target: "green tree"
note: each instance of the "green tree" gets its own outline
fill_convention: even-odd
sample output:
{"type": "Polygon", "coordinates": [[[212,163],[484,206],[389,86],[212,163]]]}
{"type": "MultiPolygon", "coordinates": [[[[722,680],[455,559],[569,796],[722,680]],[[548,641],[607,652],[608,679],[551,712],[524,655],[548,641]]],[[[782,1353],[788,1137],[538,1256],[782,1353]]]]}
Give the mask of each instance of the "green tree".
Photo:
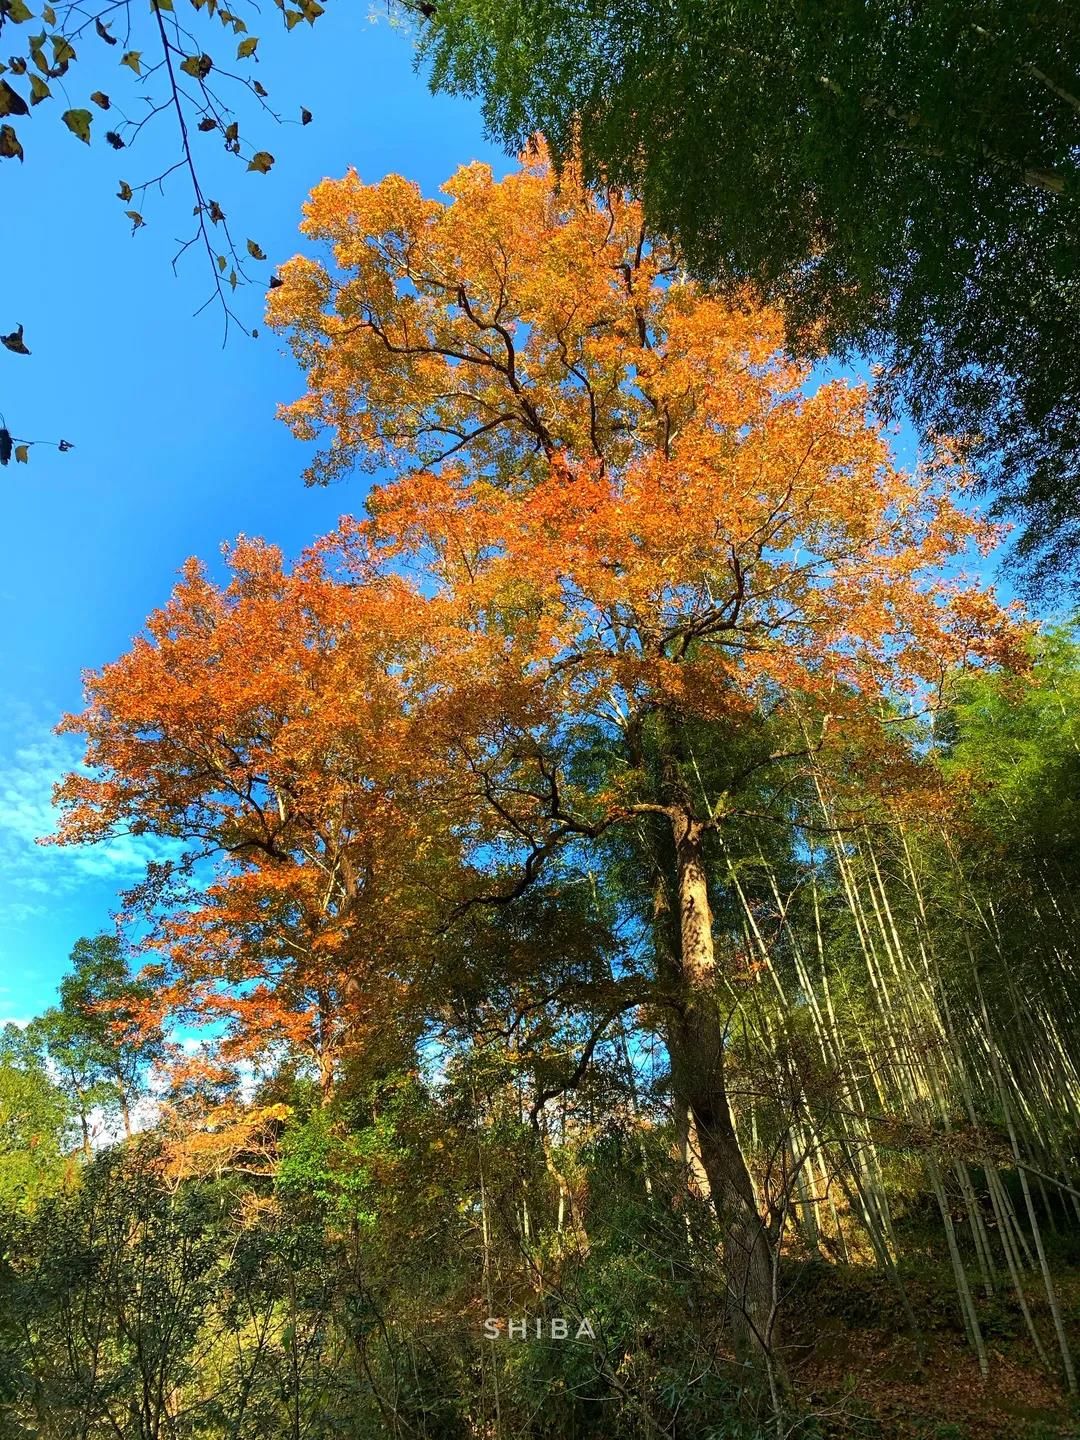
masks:
{"type": "Polygon", "coordinates": [[[418,7],[428,18],[421,44],[435,87],[482,96],[490,131],[517,149],[541,131],[560,157],[579,149],[589,181],[628,187],[642,196],[651,229],[675,237],[692,270],[707,280],[755,282],[787,308],[791,343],[805,352],[864,348],[887,362],[884,394],[907,401],[921,426],[976,437],[975,451],[1005,504],[1027,514],[1018,553],[1037,560],[1036,577],[1049,578],[1080,539],[1080,355],[1075,344],[1080,305],[1080,20],[1069,0],[1038,0],[1023,6],[941,0],[921,7],[881,0],[794,5],[788,0],[667,0],[442,0],[418,7]]]}
{"type": "Polygon", "coordinates": [[[0,1212],[17,1212],[31,1209],[39,1198],[51,1190],[62,1172],[72,1115],[66,1094],[51,1078],[32,1035],[9,1023],[0,1036],[0,1212]]]}
{"type": "Polygon", "coordinates": [[[59,986],[60,1003],[32,1022],[31,1034],[51,1063],[59,1084],[66,1092],[79,1119],[84,1151],[88,1154],[91,1146],[91,1116],[99,1108],[107,1118],[119,1116],[125,1136],[132,1134],[132,1107],[145,1086],[146,1067],[162,1053],[164,1040],[160,1029],[136,1024],[135,1011],[148,989],[131,975],[120,939],[112,934],[77,940],[71,954],[72,967],[59,986]]]}
{"type": "MultiPolygon", "coordinates": [[[[94,1156],[70,1192],[52,1197],[23,1228],[8,1302],[23,1352],[16,1401],[36,1434],[51,1437],[81,1436],[88,1440],[121,1435],[132,1440],[162,1440],[178,1431],[181,1385],[195,1374],[200,1329],[212,1300],[223,1253],[221,1222],[227,1211],[220,1185],[180,1186],[168,1183],[160,1162],[160,1147],[152,1137],[138,1137],[129,1145],[114,1146],[94,1156]]],[[[184,1410],[196,1411],[198,1392],[185,1396],[184,1410]]]]}
{"type": "MultiPolygon", "coordinates": [[[[1054,868],[1054,885],[1068,894],[1074,886],[1080,847],[1080,624],[1075,621],[1040,634],[1031,645],[1032,673],[1025,682],[993,673],[964,677],[957,683],[949,708],[941,718],[936,733],[939,755],[946,770],[969,780],[972,809],[986,831],[997,838],[996,852],[1007,849],[1011,861],[1054,868]]],[[[989,861],[992,851],[984,844],[982,853],[989,861]]]]}

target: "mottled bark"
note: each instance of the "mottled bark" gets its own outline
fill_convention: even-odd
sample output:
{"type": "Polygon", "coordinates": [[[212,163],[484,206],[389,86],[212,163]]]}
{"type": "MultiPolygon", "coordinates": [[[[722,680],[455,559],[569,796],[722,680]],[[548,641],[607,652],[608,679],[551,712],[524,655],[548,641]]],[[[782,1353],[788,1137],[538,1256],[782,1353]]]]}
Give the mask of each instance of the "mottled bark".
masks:
{"type": "Polygon", "coordinates": [[[679,965],[680,993],[677,1013],[668,1035],[676,1100],[687,1105],[705,1173],[724,1234],[724,1265],[736,1342],[744,1358],[777,1364],[773,1353],[776,1326],[772,1251],[755,1195],[754,1186],[733,1124],[725,1083],[724,1032],[719,1013],[712,922],[702,845],[703,825],[684,808],[675,804],[671,810],[675,857],[680,947],[679,965]]]}

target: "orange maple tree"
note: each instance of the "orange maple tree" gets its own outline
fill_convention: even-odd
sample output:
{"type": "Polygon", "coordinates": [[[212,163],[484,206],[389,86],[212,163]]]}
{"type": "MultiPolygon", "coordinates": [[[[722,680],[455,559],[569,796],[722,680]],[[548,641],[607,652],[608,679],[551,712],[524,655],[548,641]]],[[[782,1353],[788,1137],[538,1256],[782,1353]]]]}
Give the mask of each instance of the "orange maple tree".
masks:
{"type": "MultiPolygon", "coordinates": [[[[556,182],[540,151],[500,182],[481,164],[460,170],[439,203],[397,176],[367,187],[355,174],[317,186],[305,210],[304,234],[331,247],[328,261],[299,256],[284,267],[269,310],[308,375],[308,392],[282,412],[301,438],[329,437],[308,478],[327,482],[356,468],[393,475],[371,493],[367,518],[345,521],[286,575],[274,553],[246,543],[236,554],[237,580],[220,592],[195,571],[130,656],[91,681],[89,710],[66,724],[88,733],[94,778],[70,777],[61,791],[67,839],[92,839],[124,820],[163,834],[210,836],[232,859],[195,908],[166,920],[181,996],[227,1007],[240,1036],[289,1032],[350,1034],[354,1007],[400,982],[400,957],[433,918],[515,901],[548,867],[620,826],[661,825],[668,860],[641,884],[666,887],[677,939],[654,976],[677,1101],[693,1118],[712,1195],[725,1222],[732,1308],[747,1351],[773,1366],[773,1239],[735,1133],[727,1096],[706,843],[740,807],[738,776],[712,791],[699,779],[689,735],[711,725],[719,736],[766,714],[783,743],[753,763],[789,767],[861,746],[888,753],[888,719],[926,705],[957,666],[1017,658],[1020,627],[987,590],[962,577],[964,557],[995,538],[961,500],[968,479],[944,446],[910,475],[897,468],[862,385],[820,384],[783,356],[781,316],[695,289],[625,196],[585,192],[571,170],[556,182]],[[609,757],[602,773],[573,764],[585,738],[609,757]]],[[[868,790],[897,771],[884,764],[864,774],[868,790]]]]}
{"type": "Polygon", "coordinates": [[[287,571],[274,548],[243,539],[227,554],[234,577],[219,588],[191,561],[168,606],[155,614],[129,654],[87,682],[88,710],[60,726],[87,734],[90,771],[70,774],[56,792],[65,816],[57,838],[69,844],[117,833],[152,833],[176,842],[176,859],[155,866],[129,901],[152,917],[149,1003],[161,1014],[223,1032],[222,1058],[257,1063],[275,1054],[307,1057],[328,1091],[344,1050],[383,1025],[408,978],[400,957],[418,955],[418,943],[402,948],[399,931],[425,907],[417,878],[450,852],[423,804],[423,749],[404,701],[413,669],[424,662],[423,607],[405,582],[386,576],[360,587],[336,583],[314,559],[287,571]]]}

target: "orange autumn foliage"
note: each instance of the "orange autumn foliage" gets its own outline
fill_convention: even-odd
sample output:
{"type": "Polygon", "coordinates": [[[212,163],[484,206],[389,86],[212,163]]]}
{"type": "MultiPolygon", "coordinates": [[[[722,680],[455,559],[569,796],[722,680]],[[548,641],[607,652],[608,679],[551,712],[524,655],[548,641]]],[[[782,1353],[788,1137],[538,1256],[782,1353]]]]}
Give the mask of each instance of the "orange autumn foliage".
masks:
{"type": "Polygon", "coordinates": [[[536,714],[556,728],[574,716],[598,716],[623,733],[643,714],[662,710],[720,720],[787,697],[819,735],[825,715],[847,740],[880,732],[881,706],[931,701],[947,672],[971,662],[1021,663],[1022,624],[960,568],[997,539],[963,499],[971,480],[945,443],[911,475],[897,468],[864,386],[837,381],[811,389],[809,373],[782,355],[780,314],[708,295],[681,277],[666,245],[645,233],[640,206],[617,193],[589,194],[571,169],[557,183],[540,148],[502,182],[483,165],[465,166],[444,188],[452,203],[429,201],[399,176],[366,187],[354,173],[313,190],[301,229],[330,248],[329,262],[301,256],[287,264],[268,311],[308,373],[308,391],[282,412],[300,437],[329,439],[308,477],[323,482],[356,467],[397,472],[369,498],[370,520],[343,529],[344,542],[368,566],[416,566],[474,636],[503,634],[505,691],[528,675],[536,714]]]}
{"type": "Polygon", "coordinates": [[[276,550],[245,539],[228,552],[234,579],[219,589],[191,562],[167,607],[154,615],[128,655],[88,680],[88,709],[60,727],[86,733],[91,774],[72,773],[57,790],[64,817],[57,839],[72,843],[116,833],[152,833],[176,841],[177,859],[154,868],[133,900],[152,916],[150,976],[159,1013],[225,1028],[224,1054],[233,1061],[289,1050],[315,1062],[327,1083],[344,1044],[375,1025],[406,979],[399,964],[401,923],[416,899],[418,865],[435,862],[442,843],[417,800],[427,780],[405,700],[411,666],[424,658],[423,613],[404,584],[389,577],[359,588],[336,583],[312,560],[287,573],[276,550]]]}
{"type": "MultiPolygon", "coordinates": [[[[367,519],[347,519],[288,572],[275,550],[244,540],[229,554],[235,578],[218,588],[194,565],[130,654],[90,679],[87,710],[64,725],[87,736],[90,775],[71,775],[60,789],[63,841],[88,841],[125,828],[174,838],[191,850],[191,899],[162,891],[154,937],[163,1011],[226,1024],[228,1054],[254,1060],[277,1044],[312,1057],[328,1085],[343,1053],[396,1026],[434,932],[480,892],[513,893],[559,851],[672,800],[649,787],[641,731],[653,721],[731,724],[768,712],[813,750],[863,748],[867,786],[885,775],[882,707],[924,704],[951,670],[968,663],[1016,662],[1022,627],[959,567],[995,535],[964,506],[968,478],[944,447],[912,476],[896,468],[864,387],[837,381],[817,387],[781,353],[781,316],[704,294],[682,278],[665,246],[645,235],[639,207],[618,195],[588,195],[569,172],[557,185],[540,154],[501,182],[480,164],[460,170],[437,203],[397,176],[367,187],[354,175],[317,186],[305,211],[304,234],[331,246],[331,261],[293,259],[268,304],[308,376],[308,392],[283,412],[301,438],[329,437],[308,478],[325,482],[358,467],[392,476],[372,492],[367,519]],[[585,726],[602,732],[616,761],[602,784],[569,776],[573,745],[585,726]],[[218,857],[208,880],[197,856],[218,857]]],[[[738,800],[709,796],[709,823],[738,800]]]]}

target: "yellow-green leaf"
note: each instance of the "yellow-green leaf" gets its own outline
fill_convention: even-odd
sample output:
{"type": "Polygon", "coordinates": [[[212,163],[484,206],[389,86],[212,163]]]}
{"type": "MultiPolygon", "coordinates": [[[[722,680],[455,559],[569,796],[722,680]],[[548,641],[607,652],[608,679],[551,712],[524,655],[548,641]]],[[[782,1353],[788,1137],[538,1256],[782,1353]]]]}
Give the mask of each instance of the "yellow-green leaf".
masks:
{"type": "Polygon", "coordinates": [[[247,58],[253,55],[258,45],[258,37],[254,36],[249,36],[240,42],[237,48],[237,59],[247,58]]]}
{"type": "Polygon", "coordinates": [[[133,199],[133,192],[128,182],[121,180],[120,184],[120,188],[117,193],[117,197],[125,202],[133,199]]]}
{"type": "Polygon", "coordinates": [[[202,80],[208,75],[213,65],[212,58],[206,54],[186,56],[179,66],[181,70],[194,78],[202,80]]]}
{"type": "Polygon", "coordinates": [[[141,75],[141,69],[140,65],[141,57],[141,52],[137,51],[129,51],[122,57],[121,64],[128,66],[137,75],[141,75]]]}
{"type": "Polygon", "coordinates": [[[274,163],[274,156],[268,152],[260,151],[253,155],[247,167],[249,171],[254,171],[264,174],[268,173],[274,163]]]}
{"type": "Polygon", "coordinates": [[[90,111],[82,108],[66,110],[61,117],[64,123],[74,135],[88,145],[90,141],[90,129],[93,117],[90,111]]]}
{"type": "Polygon", "coordinates": [[[248,253],[254,260],[266,260],[265,252],[260,247],[257,242],[249,238],[246,243],[248,253]]]}
{"type": "Polygon", "coordinates": [[[41,76],[32,73],[30,77],[31,95],[31,105],[35,105],[51,96],[51,91],[41,76]]]}
{"type": "Polygon", "coordinates": [[[52,35],[50,39],[54,55],[54,67],[62,72],[66,71],[70,62],[76,59],[76,53],[74,49],[65,37],[61,35],[52,35]]]}
{"type": "Polygon", "coordinates": [[[19,444],[14,447],[14,454],[17,463],[28,464],[28,444],[19,444]]]}

